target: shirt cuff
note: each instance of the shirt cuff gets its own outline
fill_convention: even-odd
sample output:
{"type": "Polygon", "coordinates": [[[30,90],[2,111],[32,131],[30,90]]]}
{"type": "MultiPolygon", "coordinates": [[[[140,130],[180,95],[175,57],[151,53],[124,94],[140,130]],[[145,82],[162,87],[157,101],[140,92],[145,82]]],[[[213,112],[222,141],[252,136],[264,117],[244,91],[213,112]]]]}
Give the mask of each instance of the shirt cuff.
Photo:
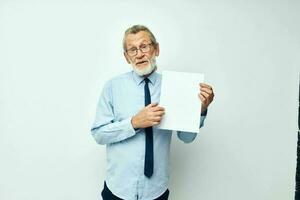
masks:
{"type": "Polygon", "coordinates": [[[207,109],[203,112],[201,112],[201,116],[206,116],[207,114],[208,109],[207,109]]]}

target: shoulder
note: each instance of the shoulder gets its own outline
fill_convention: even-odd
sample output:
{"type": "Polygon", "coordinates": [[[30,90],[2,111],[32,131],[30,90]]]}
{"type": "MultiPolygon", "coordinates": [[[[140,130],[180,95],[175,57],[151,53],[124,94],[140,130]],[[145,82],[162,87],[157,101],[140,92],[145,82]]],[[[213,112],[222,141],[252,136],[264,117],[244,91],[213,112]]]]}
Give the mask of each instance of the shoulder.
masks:
{"type": "Polygon", "coordinates": [[[127,81],[131,79],[132,79],[132,71],[128,72],[127,72],[114,77],[109,80],[109,82],[114,83],[114,82],[127,81]]]}
{"type": "Polygon", "coordinates": [[[113,86],[116,85],[120,85],[118,84],[126,82],[132,79],[132,72],[127,72],[122,74],[121,74],[117,76],[113,77],[109,80],[108,80],[106,84],[109,85],[113,86]]]}
{"type": "Polygon", "coordinates": [[[120,86],[120,84],[127,82],[132,79],[132,71],[128,72],[115,76],[110,79],[104,84],[104,88],[107,89],[111,89],[113,87],[120,86]]]}

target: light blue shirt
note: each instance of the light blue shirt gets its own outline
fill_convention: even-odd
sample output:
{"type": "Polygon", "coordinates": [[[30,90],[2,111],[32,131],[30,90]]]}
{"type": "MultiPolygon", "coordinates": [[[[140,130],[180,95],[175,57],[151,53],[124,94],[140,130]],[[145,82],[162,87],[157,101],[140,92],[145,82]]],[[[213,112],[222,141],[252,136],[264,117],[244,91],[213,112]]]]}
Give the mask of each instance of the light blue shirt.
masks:
{"type": "MultiPolygon", "coordinates": [[[[97,143],[106,145],[107,168],[105,182],[114,195],[126,200],[152,200],[158,197],[165,192],[168,187],[169,175],[170,142],[171,142],[172,131],[159,129],[153,126],[154,164],[153,175],[148,179],[144,174],[145,142],[145,133],[144,129],[133,129],[131,122],[131,118],[144,108],[144,78],[137,75],[135,72],[131,71],[114,78],[107,82],[104,87],[98,103],[95,120],[92,126],[91,132],[97,143]]],[[[150,81],[149,86],[151,97],[151,102],[159,102],[160,98],[161,84],[161,75],[155,72],[148,77],[150,81]]],[[[177,132],[178,138],[186,143],[192,142],[198,133],[177,132]]],[[[200,127],[202,127],[206,116],[201,116],[200,121],[200,127]]]]}

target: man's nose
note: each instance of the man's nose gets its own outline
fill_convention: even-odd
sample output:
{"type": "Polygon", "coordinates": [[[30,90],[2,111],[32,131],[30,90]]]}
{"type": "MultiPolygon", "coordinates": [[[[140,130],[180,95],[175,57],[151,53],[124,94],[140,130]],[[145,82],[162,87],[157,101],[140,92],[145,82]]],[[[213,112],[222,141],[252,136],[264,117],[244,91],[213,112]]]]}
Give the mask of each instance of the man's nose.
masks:
{"type": "Polygon", "coordinates": [[[142,49],[137,49],[137,53],[136,57],[139,58],[143,57],[144,55],[144,53],[140,50],[142,49]]]}

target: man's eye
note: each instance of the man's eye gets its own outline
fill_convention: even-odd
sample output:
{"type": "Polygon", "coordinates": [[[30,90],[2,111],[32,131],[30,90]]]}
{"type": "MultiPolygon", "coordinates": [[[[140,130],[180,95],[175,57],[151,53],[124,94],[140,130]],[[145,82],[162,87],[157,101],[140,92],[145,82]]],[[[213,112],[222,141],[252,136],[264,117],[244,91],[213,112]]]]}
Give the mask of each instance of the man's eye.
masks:
{"type": "Polygon", "coordinates": [[[130,49],[127,51],[134,52],[138,49],[134,48],[132,49],[130,49]]]}

